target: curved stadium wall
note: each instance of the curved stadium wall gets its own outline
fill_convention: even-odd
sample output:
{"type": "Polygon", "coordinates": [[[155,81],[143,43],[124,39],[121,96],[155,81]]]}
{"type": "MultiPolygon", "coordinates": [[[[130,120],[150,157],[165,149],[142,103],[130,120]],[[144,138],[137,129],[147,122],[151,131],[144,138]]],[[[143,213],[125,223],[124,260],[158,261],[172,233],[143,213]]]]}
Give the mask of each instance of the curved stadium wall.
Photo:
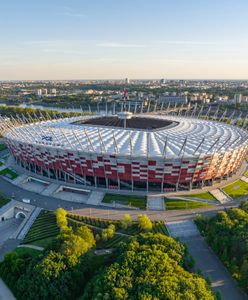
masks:
{"type": "Polygon", "coordinates": [[[17,164],[37,174],[55,179],[87,186],[114,189],[154,191],[165,192],[197,188],[209,185],[233,175],[240,167],[246,155],[248,146],[247,140],[248,136],[246,131],[234,126],[212,121],[174,116],[152,115],[141,115],[133,115],[132,121],[127,120],[126,128],[123,128],[123,123],[116,117],[85,116],[40,122],[13,127],[4,133],[6,143],[17,164]]]}

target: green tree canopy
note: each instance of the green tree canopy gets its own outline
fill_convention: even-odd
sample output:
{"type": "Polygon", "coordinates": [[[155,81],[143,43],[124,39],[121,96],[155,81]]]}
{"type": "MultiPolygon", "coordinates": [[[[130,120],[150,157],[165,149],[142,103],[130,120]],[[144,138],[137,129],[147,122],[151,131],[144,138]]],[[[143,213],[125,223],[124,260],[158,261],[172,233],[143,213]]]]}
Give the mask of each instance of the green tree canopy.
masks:
{"type": "Polygon", "coordinates": [[[212,292],[204,279],[197,275],[186,271],[180,264],[182,263],[184,250],[180,244],[173,239],[160,234],[144,234],[139,237],[131,241],[128,245],[124,247],[119,259],[94,279],[86,290],[82,298],[84,299],[125,300],[125,299],[132,300],[159,299],[173,300],[177,299],[188,300],[210,300],[215,298],[212,292]],[[178,250],[179,254],[175,255],[178,250]]]}

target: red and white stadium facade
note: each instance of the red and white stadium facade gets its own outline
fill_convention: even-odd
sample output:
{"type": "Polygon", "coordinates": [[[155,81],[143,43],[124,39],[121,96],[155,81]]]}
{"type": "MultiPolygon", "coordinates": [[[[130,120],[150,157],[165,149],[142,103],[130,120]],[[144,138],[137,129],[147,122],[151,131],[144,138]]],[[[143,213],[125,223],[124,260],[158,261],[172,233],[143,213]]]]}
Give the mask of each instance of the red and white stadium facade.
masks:
{"type": "Polygon", "coordinates": [[[220,122],[175,116],[147,115],[140,114],[133,117],[138,118],[150,118],[165,119],[173,122],[174,126],[170,126],[153,130],[124,128],[100,125],[80,124],[76,122],[95,118],[100,116],[85,116],[32,123],[9,127],[4,133],[5,141],[17,164],[34,173],[54,179],[87,186],[111,189],[136,190],[165,192],[197,188],[212,184],[233,175],[240,167],[247,153],[248,147],[248,136],[246,131],[240,128],[220,122]]]}

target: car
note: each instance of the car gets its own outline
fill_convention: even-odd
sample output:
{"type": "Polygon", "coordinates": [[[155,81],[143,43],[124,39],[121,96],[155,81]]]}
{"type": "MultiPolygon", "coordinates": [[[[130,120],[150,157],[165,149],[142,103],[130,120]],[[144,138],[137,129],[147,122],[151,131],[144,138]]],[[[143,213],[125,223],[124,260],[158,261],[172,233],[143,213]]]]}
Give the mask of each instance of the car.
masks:
{"type": "Polygon", "coordinates": [[[31,200],[27,198],[23,198],[22,201],[22,202],[26,203],[30,203],[31,200]]]}

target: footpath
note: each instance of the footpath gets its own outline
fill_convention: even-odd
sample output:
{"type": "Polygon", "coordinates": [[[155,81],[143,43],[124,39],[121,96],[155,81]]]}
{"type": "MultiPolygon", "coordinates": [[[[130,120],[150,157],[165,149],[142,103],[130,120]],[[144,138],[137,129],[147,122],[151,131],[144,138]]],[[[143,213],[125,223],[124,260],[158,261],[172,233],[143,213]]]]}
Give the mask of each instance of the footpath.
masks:
{"type": "Polygon", "coordinates": [[[220,291],[223,300],[244,300],[248,298],[239,288],[227,270],[219,259],[206,243],[204,239],[201,235],[193,221],[187,220],[188,221],[172,222],[166,224],[170,235],[176,238],[179,238],[179,240],[187,245],[189,252],[192,256],[195,261],[195,270],[201,270],[201,271],[205,277],[210,278],[212,288],[216,291],[220,291]]]}

